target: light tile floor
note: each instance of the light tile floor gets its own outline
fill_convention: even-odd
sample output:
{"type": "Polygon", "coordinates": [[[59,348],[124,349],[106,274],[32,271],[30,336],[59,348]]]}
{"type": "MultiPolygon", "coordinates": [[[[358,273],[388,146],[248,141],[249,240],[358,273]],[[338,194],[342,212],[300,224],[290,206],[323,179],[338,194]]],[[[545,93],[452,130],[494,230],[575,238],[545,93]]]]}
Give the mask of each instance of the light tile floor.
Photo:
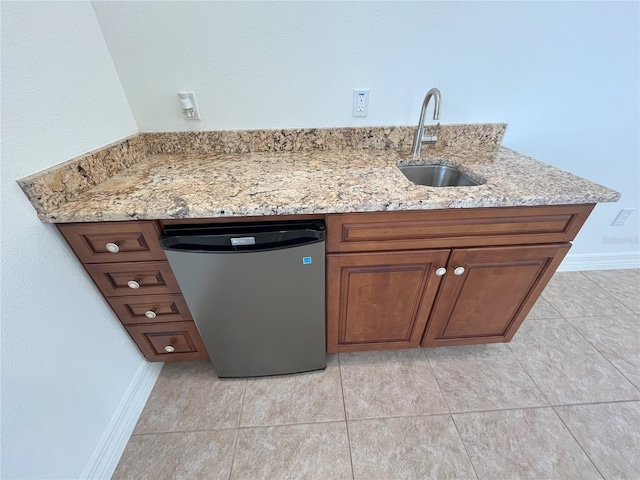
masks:
{"type": "Polygon", "coordinates": [[[640,479],[640,269],[593,272],[557,273],[511,343],[505,344],[330,355],[326,371],[282,377],[234,380],[218,380],[209,362],[166,363],[114,474],[113,479],[349,479],[553,479],[640,479]]]}

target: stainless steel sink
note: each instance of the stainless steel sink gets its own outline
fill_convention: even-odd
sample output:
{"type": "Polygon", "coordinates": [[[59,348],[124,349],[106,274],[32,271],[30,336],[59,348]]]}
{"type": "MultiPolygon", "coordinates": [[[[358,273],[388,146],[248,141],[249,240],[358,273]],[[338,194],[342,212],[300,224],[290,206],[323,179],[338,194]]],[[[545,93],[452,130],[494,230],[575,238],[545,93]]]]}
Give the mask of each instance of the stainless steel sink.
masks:
{"type": "Polygon", "coordinates": [[[476,186],[480,184],[456,168],[443,165],[406,165],[398,167],[405,177],[415,184],[421,185],[438,187],[465,186],[476,186]]]}

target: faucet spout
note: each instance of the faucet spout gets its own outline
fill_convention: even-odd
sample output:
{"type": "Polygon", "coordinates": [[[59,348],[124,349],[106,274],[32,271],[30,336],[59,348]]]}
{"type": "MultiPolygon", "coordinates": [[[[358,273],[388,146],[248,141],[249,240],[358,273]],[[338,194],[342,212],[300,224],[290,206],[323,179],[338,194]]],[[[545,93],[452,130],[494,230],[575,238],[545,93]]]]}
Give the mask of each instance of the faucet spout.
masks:
{"type": "Polygon", "coordinates": [[[437,140],[437,135],[439,123],[436,125],[436,129],[433,135],[424,136],[425,118],[427,109],[432,96],[434,99],[434,108],[433,119],[438,121],[440,114],[441,98],[441,94],[438,88],[431,88],[426,95],[423,102],[421,112],[412,147],[412,155],[413,159],[418,159],[420,155],[422,144],[427,143],[435,143],[437,140]]]}

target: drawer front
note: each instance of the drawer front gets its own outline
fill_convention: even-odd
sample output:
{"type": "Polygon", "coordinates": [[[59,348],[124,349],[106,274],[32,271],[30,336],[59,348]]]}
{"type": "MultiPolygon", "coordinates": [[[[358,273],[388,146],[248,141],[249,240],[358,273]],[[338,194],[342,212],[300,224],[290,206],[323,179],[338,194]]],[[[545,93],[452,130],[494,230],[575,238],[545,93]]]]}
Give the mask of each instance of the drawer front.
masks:
{"type": "Polygon", "coordinates": [[[146,358],[151,361],[164,361],[203,360],[210,359],[195,325],[193,322],[174,322],[154,325],[141,325],[125,326],[128,332],[146,358]]]}
{"type": "Polygon", "coordinates": [[[433,210],[405,212],[361,213],[327,215],[327,252],[372,251],[500,245],[509,245],[566,242],[573,240],[595,205],[565,205],[561,206],[487,208],[433,210]]]}
{"type": "Polygon", "coordinates": [[[167,322],[175,322],[193,320],[186,303],[182,295],[178,294],[168,294],[164,295],[148,295],[113,297],[107,299],[109,303],[124,325],[137,324],[151,324],[167,322]]]}
{"type": "Polygon", "coordinates": [[[85,265],[86,269],[105,297],[119,296],[161,294],[180,293],[180,289],[167,261],[163,262],[143,262],[99,264],[85,265]]]}
{"type": "Polygon", "coordinates": [[[77,224],[59,224],[58,228],[78,257],[84,264],[93,263],[162,260],[166,259],[158,240],[159,234],[154,221],[132,221],[130,222],[112,222],[77,224]]]}

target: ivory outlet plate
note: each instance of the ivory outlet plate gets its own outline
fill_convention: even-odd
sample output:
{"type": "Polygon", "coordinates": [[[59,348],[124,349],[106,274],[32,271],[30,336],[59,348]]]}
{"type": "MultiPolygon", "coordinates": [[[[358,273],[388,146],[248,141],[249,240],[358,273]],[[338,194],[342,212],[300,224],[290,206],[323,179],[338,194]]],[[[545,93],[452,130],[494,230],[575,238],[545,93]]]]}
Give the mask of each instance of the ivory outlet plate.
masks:
{"type": "Polygon", "coordinates": [[[368,115],[369,101],[369,89],[354,89],[353,98],[353,117],[365,117],[368,115]]]}
{"type": "Polygon", "coordinates": [[[630,209],[622,209],[617,216],[611,225],[614,226],[622,226],[630,216],[634,210],[633,208],[628,208],[630,209]]]}

